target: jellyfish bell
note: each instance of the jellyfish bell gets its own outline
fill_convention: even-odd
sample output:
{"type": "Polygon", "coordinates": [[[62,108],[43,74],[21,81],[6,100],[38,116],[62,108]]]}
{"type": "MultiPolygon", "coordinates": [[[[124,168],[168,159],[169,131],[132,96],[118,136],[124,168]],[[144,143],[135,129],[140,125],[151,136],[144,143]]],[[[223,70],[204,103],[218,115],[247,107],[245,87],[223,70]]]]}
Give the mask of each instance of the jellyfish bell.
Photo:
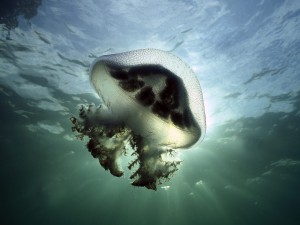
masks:
{"type": "Polygon", "coordinates": [[[126,149],[126,142],[130,144],[137,158],[127,167],[131,169],[138,164],[139,168],[129,177],[135,180],[131,183],[136,186],[144,186],[150,189],[156,189],[156,185],[169,178],[178,168],[180,160],[166,160],[166,155],[171,155],[175,149],[183,149],[191,146],[203,139],[206,130],[204,106],[200,85],[194,73],[186,63],[168,52],[155,49],[144,49],[122,53],[102,56],[95,60],[90,69],[90,75],[91,83],[104,103],[99,107],[91,106],[83,106],[80,111],[80,119],[73,118],[74,130],[89,137],[88,149],[95,158],[99,158],[100,163],[105,169],[109,169],[112,174],[120,177],[123,173],[117,161],[126,149]]]}
{"type": "Polygon", "coordinates": [[[91,66],[91,81],[95,89],[106,105],[110,107],[112,112],[111,116],[127,123],[133,131],[145,136],[150,135],[158,143],[178,148],[191,146],[199,139],[203,139],[205,131],[205,118],[203,101],[201,89],[198,81],[192,70],[183,61],[167,52],[154,49],[147,49],[123,53],[103,56],[97,59],[91,66]]]}

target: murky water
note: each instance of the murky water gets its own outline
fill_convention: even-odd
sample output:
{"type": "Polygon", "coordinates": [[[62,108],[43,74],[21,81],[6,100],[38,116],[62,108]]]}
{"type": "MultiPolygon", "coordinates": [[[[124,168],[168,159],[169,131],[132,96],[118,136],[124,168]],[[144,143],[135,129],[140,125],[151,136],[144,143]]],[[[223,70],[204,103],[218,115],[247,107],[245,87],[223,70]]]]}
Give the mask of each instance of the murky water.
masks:
{"type": "Polygon", "coordinates": [[[33,1],[14,0],[0,2],[0,80],[1,128],[0,139],[1,177],[0,224],[7,224],[179,224],[298,224],[300,199],[300,73],[300,2],[296,0],[224,1],[139,1],[135,0],[119,1],[78,1],[59,1],[55,0],[33,1]],[[94,59],[102,55],[123,52],[143,48],[155,48],[168,51],[184,60],[194,71],[201,84],[206,112],[207,132],[202,143],[180,152],[181,164],[171,180],[158,186],[157,191],[131,186],[130,174],[126,168],[131,159],[129,154],[121,163],[125,168],[123,177],[118,178],[105,171],[86,149],[85,141],[77,140],[71,130],[70,115],[77,114],[78,104],[102,103],[90,82],[88,70],[94,59]]]}

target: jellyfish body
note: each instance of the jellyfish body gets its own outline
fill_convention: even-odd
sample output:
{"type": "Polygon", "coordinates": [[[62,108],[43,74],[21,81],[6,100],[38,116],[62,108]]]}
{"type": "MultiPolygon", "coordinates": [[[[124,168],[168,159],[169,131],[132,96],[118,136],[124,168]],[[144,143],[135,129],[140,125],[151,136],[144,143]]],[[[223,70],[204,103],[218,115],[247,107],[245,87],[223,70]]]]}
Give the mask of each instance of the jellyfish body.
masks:
{"type": "Polygon", "coordinates": [[[99,158],[100,164],[114,175],[119,176],[124,175],[117,162],[120,156],[126,152],[126,142],[130,145],[134,151],[136,158],[127,168],[131,169],[138,164],[139,168],[129,177],[135,180],[131,183],[136,186],[144,186],[150,189],[156,189],[156,185],[169,178],[178,168],[180,161],[172,158],[174,150],[187,148],[199,141],[203,140],[206,128],[204,107],[202,94],[199,82],[190,67],[181,60],[168,52],[155,49],[144,49],[111,55],[100,56],[92,65],[90,71],[90,79],[96,91],[104,103],[99,107],[91,106],[82,106],[80,113],[80,119],[72,118],[74,125],[73,129],[90,138],[88,145],[89,150],[95,158],[99,158]]]}

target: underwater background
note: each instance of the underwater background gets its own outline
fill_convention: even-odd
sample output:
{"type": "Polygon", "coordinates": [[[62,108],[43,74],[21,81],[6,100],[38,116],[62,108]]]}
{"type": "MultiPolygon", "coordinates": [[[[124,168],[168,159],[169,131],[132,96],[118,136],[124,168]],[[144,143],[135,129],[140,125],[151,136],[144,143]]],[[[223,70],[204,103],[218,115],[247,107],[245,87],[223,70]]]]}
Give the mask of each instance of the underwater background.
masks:
{"type": "Polygon", "coordinates": [[[300,218],[300,36],[300,0],[185,0],[144,0],[83,0],[1,0],[0,5],[0,147],[0,225],[35,224],[140,224],[174,225],[189,224],[228,224],[232,225],[269,224],[299,224],[300,218]],[[156,48],[171,52],[190,65],[199,79],[203,92],[207,123],[207,131],[203,142],[179,153],[183,162],[171,180],[158,187],[157,191],[131,186],[128,173],[120,178],[114,177],[100,166],[98,161],[92,157],[85,147],[86,141],[77,140],[71,130],[70,115],[76,114],[80,103],[102,103],[89,81],[89,66],[98,56],[133,50],[143,48],[156,48]]]}

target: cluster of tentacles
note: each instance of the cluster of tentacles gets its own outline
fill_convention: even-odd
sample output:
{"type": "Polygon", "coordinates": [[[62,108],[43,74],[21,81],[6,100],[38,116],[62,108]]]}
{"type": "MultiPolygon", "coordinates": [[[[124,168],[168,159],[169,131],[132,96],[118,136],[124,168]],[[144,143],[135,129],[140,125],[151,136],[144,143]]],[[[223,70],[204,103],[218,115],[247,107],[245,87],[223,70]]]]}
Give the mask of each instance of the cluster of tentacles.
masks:
{"type": "Polygon", "coordinates": [[[136,171],[129,177],[133,180],[132,185],[137,186],[143,186],[149,189],[157,190],[157,185],[169,180],[173,173],[178,170],[178,166],[181,161],[174,159],[175,150],[153,144],[146,138],[134,133],[131,129],[127,127],[125,121],[122,124],[105,122],[101,120],[101,106],[97,107],[93,105],[82,106],[79,111],[79,118],[72,116],[70,119],[73,125],[72,131],[77,133],[76,137],[82,140],[85,136],[89,138],[87,145],[87,148],[94,158],[98,158],[101,165],[105,170],[109,170],[112,175],[119,177],[123,175],[124,173],[119,164],[119,160],[122,155],[127,155],[130,151],[134,159],[128,166],[129,171],[137,167],[136,171]]]}

